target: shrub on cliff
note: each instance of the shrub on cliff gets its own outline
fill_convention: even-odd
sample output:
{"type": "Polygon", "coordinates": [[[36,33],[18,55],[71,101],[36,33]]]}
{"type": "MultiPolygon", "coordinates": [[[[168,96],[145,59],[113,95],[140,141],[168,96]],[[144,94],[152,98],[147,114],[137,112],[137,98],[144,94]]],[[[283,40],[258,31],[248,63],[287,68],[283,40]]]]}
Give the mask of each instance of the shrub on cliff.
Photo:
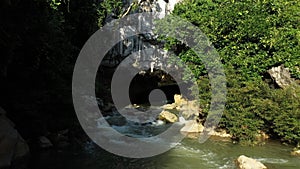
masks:
{"type": "MultiPolygon", "coordinates": [[[[299,13],[300,9],[300,2],[293,0],[249,0],[245,1],[241,0],[194,0],[192,1],[186,1],[176,6],[173,14],[182,17],[200,28],[208,37],[218,51],[222,62],[226,70],[228,93],[226,108],[224,112],[220,127],[225,127],[237,140],[253,142],[259,130],[265,131],[274,137],[292,143],[300,142],[300,104],[299,102],[300,92],[299,86],[293,86],[287,89],[274,89],[269,87],[264,81],[267,70],[272,67],[283,64],[289,68],[293,77],[299,79],[300,77],[300,17],[299,13]]],[[[176,51],[182,60],[187,63],[190,68],[203,84],[199,83],[200,93],[200,99],[204,112],[208,113],[210,98],[207,94],[209,91],[209,84],[205,85],[208,80],[204,66],[201,62],[190,49],[184,47],[172,39],[167,39],[166,47],[169,49],[181,49],[176,51]]]]}

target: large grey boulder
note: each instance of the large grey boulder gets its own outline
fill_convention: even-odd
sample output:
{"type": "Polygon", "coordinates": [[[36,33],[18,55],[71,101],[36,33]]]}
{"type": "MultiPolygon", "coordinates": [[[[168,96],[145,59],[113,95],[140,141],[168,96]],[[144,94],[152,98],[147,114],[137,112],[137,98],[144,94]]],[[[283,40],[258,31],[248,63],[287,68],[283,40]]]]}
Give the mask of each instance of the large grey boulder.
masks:
{"type": "Polygon", "coordinates": [[[286,68],[282,65],[281,65],[277,67],[274,67],[270,69],[267,71],[271,77],[276,83],[279,87],[284,88],[285,88],[293,83],[294,81],[291,77],[290,73],[288,68],[286,68]]]}
{"type": "Polygon", "coordinates": [[[247,157],[243,155],[242,155],[240,156],[239,156],[237,160],[236,160],[238,168],[241,169],[267,169],[267,167],[265,165],[258,161],[254,159],[247,157]]]}
{"type": "Polygon", "coordinates": [[[21,169],[26,167],[22,164],[18,164],[17,165],[18,161],[23,162],[29,154],[29,149],[28,145],[18,132],[14,127],[14,123],[9,120],[5,115],[5,111],[1,108],[0,109],[0,169],[7,168],[14,164],[14,166],[19,166],[16,168],[21,169]]]}

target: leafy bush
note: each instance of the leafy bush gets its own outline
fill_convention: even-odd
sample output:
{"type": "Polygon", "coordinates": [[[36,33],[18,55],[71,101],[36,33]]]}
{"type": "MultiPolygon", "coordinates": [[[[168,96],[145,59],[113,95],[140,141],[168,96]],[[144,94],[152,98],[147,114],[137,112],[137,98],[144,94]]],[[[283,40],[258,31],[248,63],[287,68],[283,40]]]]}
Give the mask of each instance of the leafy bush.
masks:
{"type": "MultiPolygon", "coordinates": [[[[173,14],[182,17],[200,28],[208,37],[218,51],[223,64],[226,70],[228,92],[226,108],[220,126],[226,128],[237,140],[249,142],[254,142],[259,131],[264,131],[274,137],[290,143],[296,143],[300,141],[300,90],[299,86],[292,86],[287,89],[272,89],[264,82],[265,74],[269,68],[283,64],[289,68],[293,77],[299,79],[300,77],[300,17],[299,13],[300,9],[300,3],[293,0],[246,0],[195,0],[191,1],[186,1],[176,6],[173,14]]],[[[208,79],[205,74],[207,73],[200,59],[189,49],[184,47],[173,39],[164,39],[167,43],[165,48],[177,51],[181,59],[188,65],[199,80],[200,98],[201,105],[206,115],[209,109],[210,97],[208,79]]]]}
{"type": "Polygon", "coordinates": [[[261,97],[252,99],[253,104],[257,107],[252,111],[257,114],[260,118],[264,120],[266,124],[265,128],[269,131],[273,133],[276,137],[280,138],[284,141],[292,143],[300,142],[300,101],[299,103],[300,97],[300,86],[292,86],[288,88],[276,90],[264,89],[261,97]]]}
{"type": "MultiPolygon", "coordinates": [[[[237,140],[251,142],[255,141],[259,131],[263,131],[269,134],[274,138],[280,138],[283,142],[296,143],[300,141],[300,99],[300,86],[292,86],[286,89],[271,89],[265,82],[258,80],[260,81],[253,81],[245,82],[241,88],[233,87],[228,88],[228,98],[226,106],[220,126],[226,128],[237,140]]],[[[239,75],[235,75],[236,78],[239,75]]]]}
{"type": "Polygon", "coordinates": [[[283,64],[291,69],[292,75],[297,78],[300,78],[300,72],[299,68],[300,64],[300,27],[299,23],[300,17],[299,13],[300,9],[300,3],[293,0],[267,0],[263,1],[255,0],[250,0],[246,1],[240,0],[235,1],[231,0],[216,0],[212,1],[204,0],[194,0],[192,1],[185,1],[181,5],[177,5],[175,9],[174,14],[186,19],[200,28],[210,39],[218,50],[221,58],[225,64],[234,66],[237,72],[242,74],[245,79],[260,78],[265,71],[273,66],[283,64]]]}

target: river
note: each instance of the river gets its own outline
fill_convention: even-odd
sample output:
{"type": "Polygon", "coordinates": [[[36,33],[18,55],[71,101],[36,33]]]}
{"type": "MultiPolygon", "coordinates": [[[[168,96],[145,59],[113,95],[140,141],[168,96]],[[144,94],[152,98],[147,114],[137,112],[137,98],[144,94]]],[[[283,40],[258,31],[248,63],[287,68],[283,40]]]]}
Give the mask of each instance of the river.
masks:
{"type": "Polygon", "coordinates": [[[232,169],[236,168],[234,163],[235,159],[241,155],[245,155],[258,160],[265,164],[270,169],[299,169],[300,161],[298,157],[291,156],[290,153],[293,147],[292,146],[284,145],[277,141],[269,141],[265,144],[260,146],[244,146],[227,141],[223,141],[219,139],[210,139],[201,145],[196,139],[185,138],[182,142],[178,143],[176,147],[163,154],[149,158],[139,159],[133,159],[120,157],[112,154],[102,149],[92,142],[91,141],[87,142],[80,148],[70,148],[62,150],[53,149],[45,150],[33,154],[33,159],[30,164],[30,169],[232,169]]]}
{"type": "Polygon", "coordinates": [[[235,168],[234,160],[240,155],[245,155],[256,159],[262,162],[270,169],[299,169],[300,161],[298,157],[294,157],[290,155],[291,148],[293,147],[280,144],[279,142],[271,141],[262,146],[254,146],[256,147],[244,146],[228,142],[212,140],[211,139],[202,144],[198,144],[197,140],[190,139],[186,139],[176,146],[176,147],[165,153],[154,157],[142,159],[132,159],[119,157],[102,150],[92,143],[86,143],[86,149],[73,149],[61,151],[53,150],[49,150],[41,152],[34,157],[35,161],[29,166],[34,169],[231,169],[235,168]]]}

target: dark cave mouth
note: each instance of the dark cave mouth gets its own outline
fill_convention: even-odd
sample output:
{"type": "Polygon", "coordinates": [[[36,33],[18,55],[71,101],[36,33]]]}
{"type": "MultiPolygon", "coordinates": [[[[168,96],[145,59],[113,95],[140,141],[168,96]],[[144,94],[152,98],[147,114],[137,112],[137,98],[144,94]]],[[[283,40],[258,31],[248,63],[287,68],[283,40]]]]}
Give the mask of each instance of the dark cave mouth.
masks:
{"type": "Polygon", "coordinates": [[[141,72],[134,77],[131,82],[129,88],[129,96],[131,104],[147,105],[160,106],[166,104],[173,103],[174,101],[174,95],[177,94],[181,94],[179,86],[171,75],[161,70],[157,69],[155,69],[155,70],[151,72],[150,70],[144,71],[141,72]]]}

